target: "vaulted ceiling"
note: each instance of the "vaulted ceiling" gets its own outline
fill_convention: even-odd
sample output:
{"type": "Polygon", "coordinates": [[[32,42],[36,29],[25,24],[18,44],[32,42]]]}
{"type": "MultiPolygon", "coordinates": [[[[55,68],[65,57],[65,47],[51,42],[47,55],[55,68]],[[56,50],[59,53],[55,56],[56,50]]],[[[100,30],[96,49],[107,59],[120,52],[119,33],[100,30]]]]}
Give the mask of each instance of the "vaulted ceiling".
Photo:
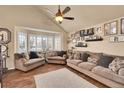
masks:
{"type": "MultiPolygon", "coordinates": [[[[114,19],[119,17],[123,17],[124,15],[124,4],[123,6],[111,5],[106,6],[108,5],[62,5],[61,8],[62,11],[66,6],[70,6],[71,7],[71,11],[70,11],[66,14],[64,15],[67,16],[71,16],[75,18],[73,21],[67,20],[63,20],[62,24],[57,24],[64,28],[67,32],[73,31],[77,31],[84,28],[91,26],[96,25],[103,22],[114,19]]],[[[39,7],[39,8],[43,10],[48,17],[55,22],[55,19],[53,17],[56,13],[58,9],[58,6],[56,5],[42,5],[37,7],[39,7]]]]}

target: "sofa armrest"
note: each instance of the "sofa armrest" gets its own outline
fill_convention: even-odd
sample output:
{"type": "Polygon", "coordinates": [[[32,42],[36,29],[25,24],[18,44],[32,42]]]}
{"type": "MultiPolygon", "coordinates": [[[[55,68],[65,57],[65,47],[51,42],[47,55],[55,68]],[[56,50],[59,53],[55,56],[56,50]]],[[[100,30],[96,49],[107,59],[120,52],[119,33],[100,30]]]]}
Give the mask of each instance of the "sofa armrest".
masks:
{"type": "Polygon", "coordinates": [[[19,60],[20,58],[24,58],[26,57],[21,54],[17,53],[16,54],[15,52],[14,57],[15,60],[19,60]]]}

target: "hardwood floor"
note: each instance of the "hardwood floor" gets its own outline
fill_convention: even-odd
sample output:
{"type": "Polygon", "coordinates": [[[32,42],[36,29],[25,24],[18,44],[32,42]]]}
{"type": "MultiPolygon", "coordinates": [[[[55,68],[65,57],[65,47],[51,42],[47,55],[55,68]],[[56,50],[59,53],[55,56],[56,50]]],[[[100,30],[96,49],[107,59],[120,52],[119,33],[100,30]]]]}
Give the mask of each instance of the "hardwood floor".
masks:
{"type": "Polygon", "coordinates": [[[68,67],[64,65],[47,64],[45,64],[45,65],[32,70],[26,73],[18,70],[9,71],[4,77],[4,81],[3,79],[4,85],[3,83],[5,89],[6,88],[35,88],[35,84],[33,76],[38,74],[42,74],[45,73],[59,69],[66,67],[66,68],[80,76],[88,81],[93,84],[97,86],[98,87],[102,88],[106,88],[108,87],[95,80],[79,72],[68,67]]]}

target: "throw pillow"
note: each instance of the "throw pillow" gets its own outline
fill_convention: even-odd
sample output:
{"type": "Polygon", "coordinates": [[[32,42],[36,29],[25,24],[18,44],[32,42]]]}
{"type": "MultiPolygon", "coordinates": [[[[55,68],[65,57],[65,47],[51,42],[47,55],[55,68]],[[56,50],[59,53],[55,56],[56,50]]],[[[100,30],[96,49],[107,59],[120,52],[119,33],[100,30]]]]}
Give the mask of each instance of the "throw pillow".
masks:
{"type": "Polygon", "coordinates": [[[103,67],[108,68],[110,63],[114,60],[114,57],[109,56],[105,55],[102,55],[100,58],[99,63],[98,61],[98,65],[102,66],[103,67]]]}
{"type": "Polygon", "coordinates": [[[81,59],[83,62],[87,62],[87,60],[89,56],[89,53],[88,55],[85,51],[84,53],[81,53],[81,59]]]}
{"type": "Polygon", "coordinates": [[[23,58],[27,59],[28,61],[29,59],[29,54],[27,53],[22,53],[23,58]]]}
{"type": "Polygon", "coordinates": [[[117,57],[118,58],[116,58],[112,61],[113,62],[109,64],[109,69],[116,73],[117,75],[119,70],[119,69],[124,68],[124,60],[121,59],[117,57]]]}
{"type": "Polygon", "coordinates": [[[46,53],[46,57],[52,57],[52,54],[54,54],[50,51],[46,53]]]}
{"type": "Polygon", "coordinates": [[[52,51],[51,54],[51,56],[57,56],[57,52],[56,51],[52,51]]]}
{"type": "Polygon", "coordinates": [[[29,55],[29,58],[32,59],[39,58],[37,54],[37,52],[31,51],[29,55]]]}
{"type": "Polygon", "coordinates": [[[123,76],[124,76],[124,68],[120,68],[118,72],[118,75],[123,76]]]}
{"type": "Polygon", "coordinates": [[[64,54],[66,54],[66,51],[57,51],[57,55],[63,57],[64,54]]]}
{"type": "Polygon", "coordinates": [[[80,60],[80,52],[76,52],[75,54],[74,52],[74,59],[76,60],[80,60]]]}
{"type": "Polygon", "coordinates": [[[98,63],[98,59],[94,57],[88,57],[88,62],[96,64],[98,63]]]}
{"type": "Polygon", "coordinates": [[[37,52],[38,57],[40,58],[44,57],[44,54],[41,52],[37,52]]]}

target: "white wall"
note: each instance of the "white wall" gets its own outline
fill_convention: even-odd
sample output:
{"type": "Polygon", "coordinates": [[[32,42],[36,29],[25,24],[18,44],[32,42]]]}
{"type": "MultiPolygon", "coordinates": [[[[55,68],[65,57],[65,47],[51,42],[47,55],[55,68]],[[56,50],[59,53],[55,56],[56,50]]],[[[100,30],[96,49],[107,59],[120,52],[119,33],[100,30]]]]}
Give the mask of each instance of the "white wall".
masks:
{"type": "MultiPolygon", "coordinates": [[[[92,27],[101,26],[102,28],[102,33],[100,34],[99,35],[103,37],[104,40],[102,41],[86,42],[88,45],[88,47],[87,48],[83,47],[81,48],[77,48],[74,50],[85,51],[100,52],[102,52],[108,54],[117,55],[124,56],[124,42],[115,43],[111,43],[109,40],[110,36],[104,36],[104,23],[106,23],[116,20],[118,21],[118,35],[120,35],[120,18],[116,18],[118,19],[115,19],[102,23],[95,26],[90,26],[92,27]]],[[[68,44],[68,48],[70,48],[75,45],[71,42],[71,43],[68,44]]],[[[69,33],[69,35],[71,34],[73,33],[69,33]]]]}
{"type": "MultiPolygon", "coordinates": [[[[66,38],[66,32],[65,32],[62,30],[52,22],[40,11],[34,6],[0,6],[0,27],[4,27],[9,29],[12,33],[10,34],[12,34],[11,43],[9,43],[9,54],[10,58],[8,58],[7,63],[7,67],[10,68],[14,68],[14,55],[13,57],[14,53],[14,30],[15,26],[19,26],[28,27],[42,29],[53,31],[58,31],[63,32],[64,36],[64,39],[67,39],[66,38]]],[[[63,41],[63,46],[65,46],[64,48],[66,49],[66,44],[65,40],[64,40],[63,41]]]]}

